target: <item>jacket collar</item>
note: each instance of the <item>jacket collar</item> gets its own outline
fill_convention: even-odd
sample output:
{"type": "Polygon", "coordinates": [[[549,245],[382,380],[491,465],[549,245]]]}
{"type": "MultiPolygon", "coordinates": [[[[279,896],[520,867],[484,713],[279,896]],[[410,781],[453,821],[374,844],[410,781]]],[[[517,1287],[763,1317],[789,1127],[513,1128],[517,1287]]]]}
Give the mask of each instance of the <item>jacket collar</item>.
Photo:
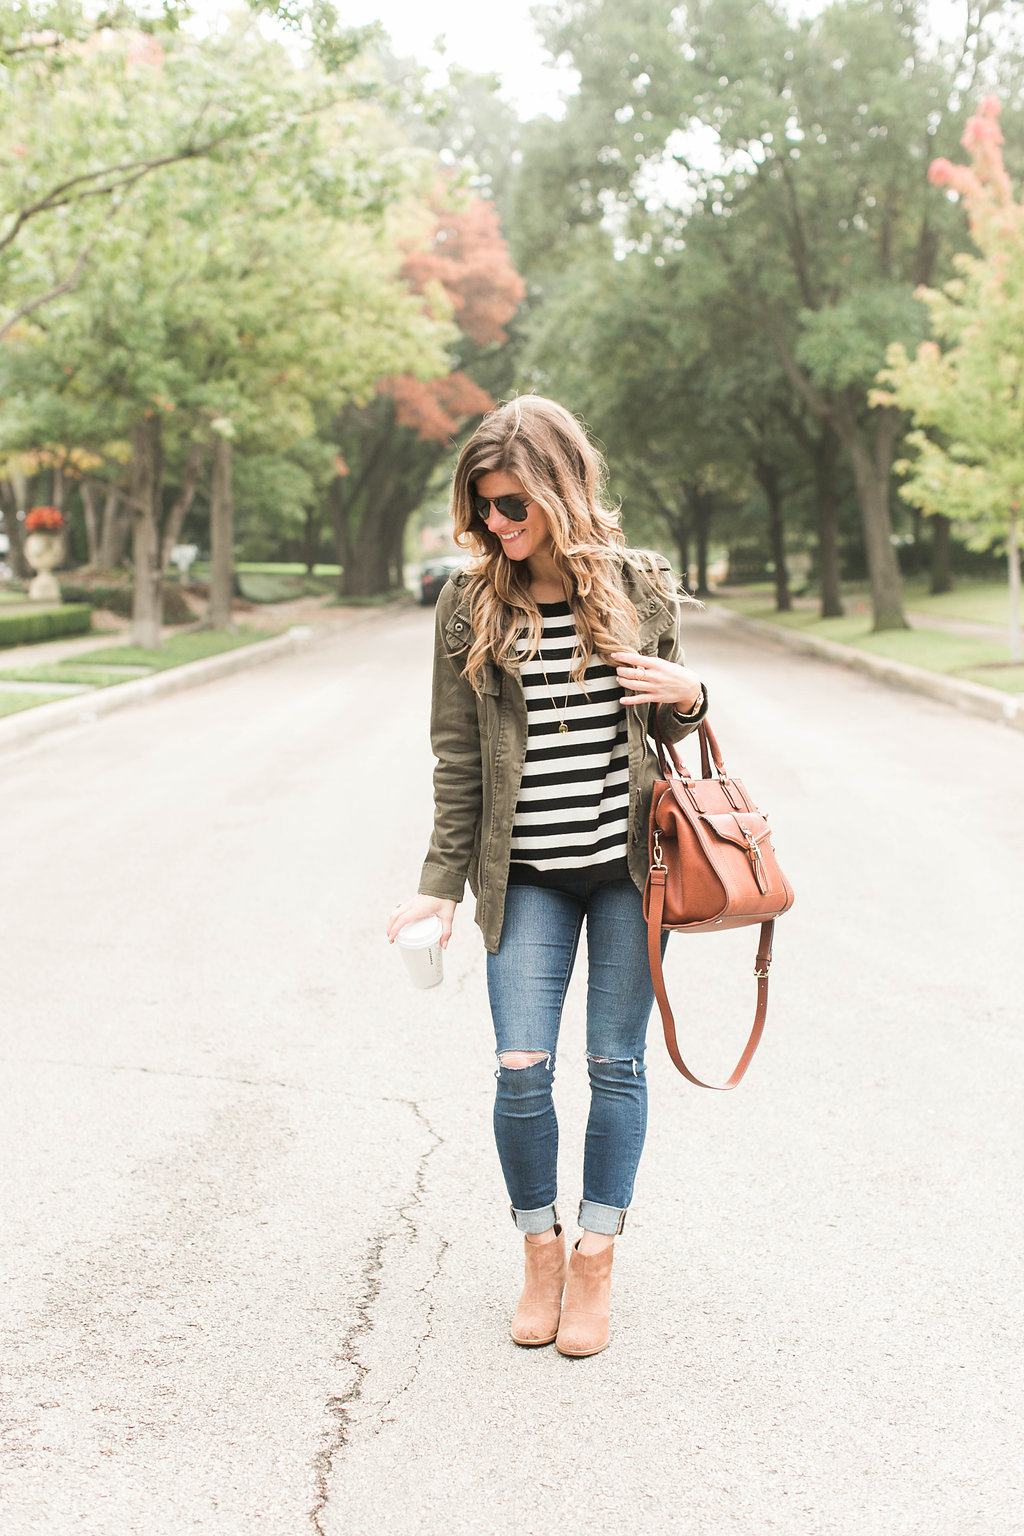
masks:
{"type": "MultiPolygon", "coordinates": [[[[675,617],[664,600],[628,561],[623,560],[620,565],[619,579],[623,590],[636,609],[641,644],[675,625],[675,617]]],[[[468,592],[469,572],[462,570],[454,573],[450,579],[459,592],[458,600],[445,625],[447,645],[450,652],[468,648],[472,632],[470,605],[468,592]]],[[[669,568],[666,562],[664,569],[668,575],[669,568]]]]}

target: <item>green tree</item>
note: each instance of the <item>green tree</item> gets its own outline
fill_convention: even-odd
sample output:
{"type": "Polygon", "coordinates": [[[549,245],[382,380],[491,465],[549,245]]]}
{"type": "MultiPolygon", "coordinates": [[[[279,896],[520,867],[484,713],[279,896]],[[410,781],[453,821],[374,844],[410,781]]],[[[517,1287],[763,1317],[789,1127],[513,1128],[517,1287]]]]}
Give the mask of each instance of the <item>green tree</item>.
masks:
{"type": "Polygon", "coordinates": [[[622,497],[624,519],[632,533],[674,546],[683,579],[694,564],[696,591],[707,593],[709,548],[714,522],[749,491],[730,375],[723,366],[704,315],[677,302],[688,252],[659,265],[637,251],[616,262],[595,240],[589,258],[574,262],[562,275],[547,277],[545,298],[527,321],[522,382],[555,396],[585,416],[607,451],[613,492],[622,497]]]}
{"type": "Polygon", "coordinates": [[[930,181],[958,193],[968,208],[972,237],[981,255],[962,254],[957,260],[958,276],[940,290],[922,289],[919,296],[927,307],[935,340],[921,343],[912,359],[902,343],[891,346],[881,379],[888,387],[875,391],[874,400],[883,410],[896,406],[912,413],[917,428],[908,439],[916,453],[906,464],[901,496],[927,513],[943,515],[969,527],[974,547],[1005,544],[1010,592],[1011,660],[1021,660],[1021,602],[1020,508],[1024,495],[1024,199],[1016,201],[1003,160],[999,99],[989,95],[969,122],[962,142],[972,158],[970,168],[940,159],[931,166],[930,181]]]}
{"type": "MultiPolygon", "coordinates": [[[[530,223],[525,239],[539,259],[552,234],[537,193],[568,165],[574,195],[560,204],[563,243],[574,251],[601,226],[615,229],[619,241],[664,253],[703,234],[718,250],[718,284],[770,342],[806,412],[839,440],[856,483],[877,628],[904,624],[889,500],[893,461],[906,419],[895,406],[869,411],[865,396],[894,336],[913,344],[921,334],[921,313],[912,296],[916,286],[933,278],[963,235],[959,212],[928,197],[924,173],[930,159],[961,130],[964,94],[979,70],[995,66],[987,4],[970,7],[966,44],[945,46],[927,30],[923,8],[910,0],[843,0],[812,16],[793,18],[771,0],[689,0],[579,0],[547,11],[548,45],[578,68],[582,83],[562,129],[549,133],[519,204],[530,223]]],[[[1005,65],[1019,76],[1020,58],[1005,65]]]]}
{"type": "MultiPolygon", "coordinates": [[[[75,290],[52,299],[44,328],[23,315],[0,356],[6,384],[0,431],[7,446],[90,449],[102,457],[132,519],[135,566],[135,637],[139,643],[158,644],[162,583],[168,556],[208,463],[214,567],[212,617],[220,622],[227,617],[231,569],[231,466],[236,453],[288,452],[316,439],[315,404],[368,397],[381,373],[412,369],[443,372],[449,328],[397,275],[408,240],[426,214],[415,207],[415,181],[400,166],[377,170],[372,150],[379,113],[351,96],[344,113],[285,111],[315,94],[317,75],[290,68],[281,47],[262,41],[251,25],[232,56],[245,79],[238,91],[261,90],[277,100],[276,126],[215,156],[177,163],[136,185],[75,290]]],[[[155,117],[166,76],[158,70],[150,82],[155,117]]]]}
{"type": "Polygon", "coordinates": [[[459,431],[493,404],[493,396],[486,387],[507,338],[506,328],[525,293],[523,282],[510,263],[494,205],[480,198],[462,198],[449,192],[434,199],[434,224],[429,237],[408,251],[400,271],[411,292],[436,305],[440,299],[454,320],[444,367],[433,372],[381,373],[373,398],[365,404],[351,403],[336,414],[332,428],[342,448],[342,471],[331,484],[331,508],[342,572],[340,590],[346,596],[370,595],[401,585],[403,541],[407,520],[423,499],[433,474],[459,431]]]}

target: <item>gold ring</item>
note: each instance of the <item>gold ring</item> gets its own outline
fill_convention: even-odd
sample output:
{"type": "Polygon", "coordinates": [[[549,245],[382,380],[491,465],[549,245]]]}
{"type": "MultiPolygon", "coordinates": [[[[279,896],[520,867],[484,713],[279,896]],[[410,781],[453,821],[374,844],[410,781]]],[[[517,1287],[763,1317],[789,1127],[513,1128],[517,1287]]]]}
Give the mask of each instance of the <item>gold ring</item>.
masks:
{"type": "Polygon", "coordinates": [[[637,669],[637,675],[639,679],[644,679],[646,676],[646,671],[642,666],[637,669]]]}

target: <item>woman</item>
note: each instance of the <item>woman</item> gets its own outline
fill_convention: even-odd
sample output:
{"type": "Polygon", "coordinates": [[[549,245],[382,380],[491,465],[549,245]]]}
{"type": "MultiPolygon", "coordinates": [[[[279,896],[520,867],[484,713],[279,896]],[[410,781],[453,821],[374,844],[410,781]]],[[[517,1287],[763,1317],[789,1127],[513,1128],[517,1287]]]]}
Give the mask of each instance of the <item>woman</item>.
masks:
{"type": "Polygon", "coordinates": [[[479,556],[473,567],[452,577],[438,601],[433,684],[434,830],[416,897],[394,909],[387,931],[391,943],[406,923],[437,913],[446,947],[467,877],[477,899],[476,915],[487,949],[487,979],[498,1061],[494,1132],[515,1224],[524,1235],[526,1276],[510,1336],[524,1347],[555,1343],[563,1354],[585,1357],[607,1347],[613,1246],[629,1205],[646,1126],[645,1031],[653,1000],[641,895],[648,871],[647,827],[657,760],[645,736],[652,708],[667,739],[678,740],[694,729],[707,710],[707,696],[697,676],[681,664],[678,599],[667,561],[626,548],[616,515],[601,505],[603,462],[572,415],[553,401],[529,395],[493,409],[459,456],[451,498],[456,542],[479,556]],[[568,1257],[556,1210],[557,1126],[551,1093],[561,1011],[584,919],[588,945],[587,1060],[591,1091],[579,1218],[582,1234],[568,1257]]]}

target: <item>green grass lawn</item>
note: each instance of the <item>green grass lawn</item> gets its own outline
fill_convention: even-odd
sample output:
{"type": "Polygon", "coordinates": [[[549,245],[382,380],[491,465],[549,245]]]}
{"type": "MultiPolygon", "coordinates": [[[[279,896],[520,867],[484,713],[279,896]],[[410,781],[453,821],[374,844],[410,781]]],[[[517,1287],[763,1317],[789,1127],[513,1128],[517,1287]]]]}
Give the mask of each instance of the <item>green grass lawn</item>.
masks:
{"type": "Polygon", "coordinates": [[[1006,582],[966,581],[957,584],[955,591],[932,596],[924,583],[907,583],[905,591],[905,606],[915,612],[932,615],[938,618],[1004,626],[1009,626],[1009,591],[1006,582]]]}
{"type": "Polygon", "coordinates": [[[203,631],[174,635],[157,651],[119,645],[99,648],[56,662],[37,666],[0,669],[0,716],[39,706],[71,695],[48,693],[3,692],[3,681],[82,684],[90,688],[105,688],[274,637],[269,632],[242,629],[234,632],[203,631]]]}
{"type": "MultiPolygon", "coordinates": [[[[20,692],[16,693],[4,692],[0,688],[0,718],[20,712],[26,709],[36,707],[41,704],[54,702],[59,699],[66,699],[70,695],[60,694],[29,694],[20,692]]],[[[73,697],[83,697],[79,695],[73,697]]]]}
{"type": "MultiPolygon", "coordinates": [[[[305,575],[306,568],[303,563],[241,562],[234,567],[240,572],[250,572],[255,573],[305,575]]],[[[330,577],[337,578],[341,570],[340,564],[316,564],[313,573],[314,577],[330,577]]]]}
{"type": "MultiPolygon", "coordinates": [[[[338,565],[318,564],[312,576],[306,576],[306,567],[302,563],[241,562],[235,568],[241,593],[247,600],[258,603],[273,603],[293,600],[305,596],[320,596],[334,591],[340,569],[338,565]]],[[[209,580],[210,568],[208,562],[197,562],[192,569],[198,580],[209,580]]]]}
{"type": "Polygon", "coordinates": [[[72,658],[65,661],[30,667],[0,669],[0,686],[5,681],[80,684],[92,687],[102,687],[130,680],[137,676],[148,675],[154,669],[149,665],[99,667],[84,665],[72,658]]]}
{"type": "Polygon", "coordinates": [[[334,590],[335,582],[331,579],[320,577],[309,578],[304,576],[284,573],[241,572],[237,578],[242,596],[253,603],[274,603],[295,600],[304,596],[322,596],[334,590]]]}
{"type": "MultiPolygon", "coordinates": [[[[812,635],[935,672],[965,677],[1008,692],[1022,691],[1024,668],[997,664],[1008,663],[1008,645],[992,640],[923,627],[900,631],[871,632],[871,612],[866,602],[861,611],[850,612],[840,618],[820,619],[815,609],[779,614],[762,595],[727,600],[727,607],[746,616],[812,635]]],[[[915,608],[908,595],[907,608],[915,608]]]]}
{"type": "Polygon", "coordinates": [[[1024,693],[1024,664],[1002,666],[997,669],[979,668],[966,668],[956,674],[970,681],[1012,693],[1024,693]]]}
{"type": "Polygon", "coordinates": [[[87,667],[91,665],[129,665],[146,667],[153,671],[162,671],[224,652],[240,648],[273,637],[273,632],[241,629],[233,631],[195,631],[170,637],[158,651],[129,646],[112,646],[82,653],[71,663],[76,667],[87,667]]]}
{"type": "MultiPolygon", "coordinates": [[[[927,579],[913,578],[904,582],[904,605],[906,610],[947,620],[1009,626],[1009,596],[1006,582],[961,579],[953,592],[933,596],[929,591],[927,579]]],[[[727,598],[728,605],[741,612],[747,611],[747,603],[760,609],[774,602],[774,588],[771,583],[756,583],[742,589],[742,595],[727,598]]],[[[866,585],[843,587],[843,601],[848,613],[871,612],[870,591],[866,585]]],[[[802,605],[817,605],[816,593],[797,599],[802,605]]]]}

